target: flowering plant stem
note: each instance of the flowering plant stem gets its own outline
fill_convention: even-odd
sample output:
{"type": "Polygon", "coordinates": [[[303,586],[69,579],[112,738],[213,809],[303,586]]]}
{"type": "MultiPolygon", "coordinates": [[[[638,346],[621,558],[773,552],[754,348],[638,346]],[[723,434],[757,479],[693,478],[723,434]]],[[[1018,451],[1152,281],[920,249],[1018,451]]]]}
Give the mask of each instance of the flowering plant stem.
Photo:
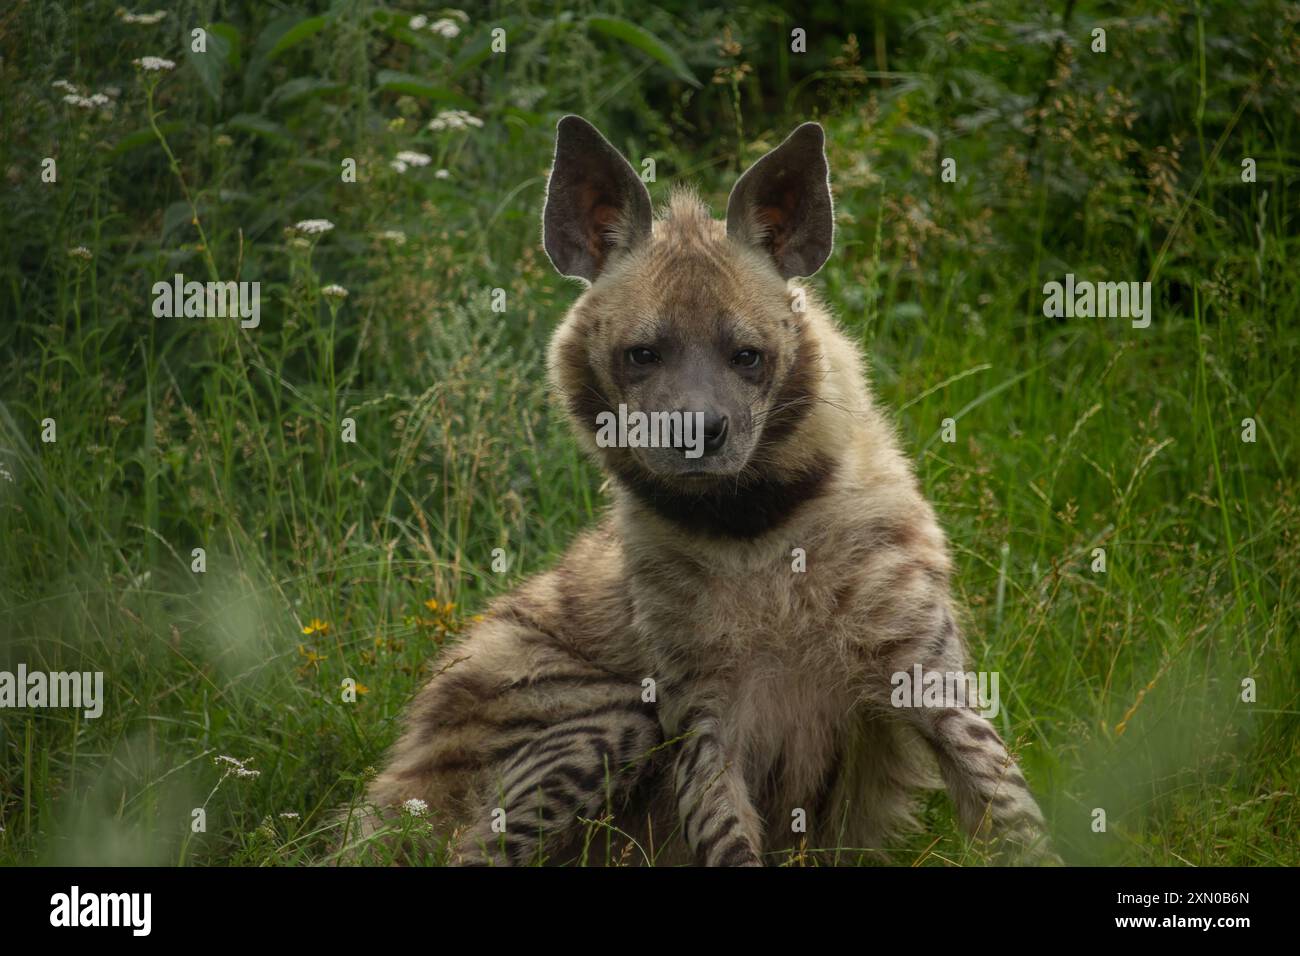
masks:
{"type": "Polygon", "coordinates": [[[157,81],[148,81],[146,85],[146,98],[147,114],[150,127],[168,158],[170,167],[176,178],[186,202],[191,210],[191,221],[196,227],[199,234],[203,256],[212,281],[219,281],[219,273],[195,203],[180,166],[165,136],[157,124],[157,120],[160,115],[155,108],[153,96],[157,81]]]}

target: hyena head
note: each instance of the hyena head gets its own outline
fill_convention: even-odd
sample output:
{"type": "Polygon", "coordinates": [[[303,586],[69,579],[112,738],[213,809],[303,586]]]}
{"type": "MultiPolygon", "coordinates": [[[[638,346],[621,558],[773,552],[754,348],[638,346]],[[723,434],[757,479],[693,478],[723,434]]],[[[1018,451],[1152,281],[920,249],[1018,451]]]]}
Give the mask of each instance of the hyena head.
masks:
{"type": "Polygon", "coordinates": [[[593,126],[575,115],[560,120],[543,220],[545,249],[559,273],[591,283],[553,338],[550,353],[551,382],[565,402],[584,444],[632,489],[654,499],[711,494],[710,489],[735,489],[770,480],[771,467],[815,399],[817,348],[799,308],[805,293],[786,284],[791,277],[813,275],[827,259],[832,245],[833,219],[822,128],[806,123],[739,177],[729,197],[725,222],[716,221],[690,191],[677,190],[656,220],[646,188],[627,161],[593,126]],[[702,413],[703,437],[693,447],[603,447],[596,441],[603,412],[617,416],[620,404],[630,413],[702,413]]]}

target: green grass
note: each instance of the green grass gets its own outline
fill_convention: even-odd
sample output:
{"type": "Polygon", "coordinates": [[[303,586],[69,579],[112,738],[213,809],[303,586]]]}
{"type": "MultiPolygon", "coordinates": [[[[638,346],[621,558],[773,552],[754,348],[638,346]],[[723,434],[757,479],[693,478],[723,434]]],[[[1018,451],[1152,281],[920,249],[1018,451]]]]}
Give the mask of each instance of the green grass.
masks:
{"type": "MultiPolygon", "coordinates": [[[[837,251],[814,283],[865,350],[873,380],[951,537],[974,666],[1001,673],[1001,732],[1014,744],[1068,862],[1116,865],[1300,864],[1297,450],[1300,272],[1297,268],[1297,52],[1294,8],[1210,3],[1200,18],[1169,2],[1124,16],[1106,4],[1078,3],[1057,48],[1061,13],[1026,3],[942,4],[925,18],[891,7],[851,42],[830,4],[790,19],[774,6],[641,5],[472,7],[457,39],[414,33],[372,2],[336,4],[321,25],[236,3],[205,61],[186,54],[189,23],[212,23],[208,5],[192,3],[154,27],[120,23],[107,2],[71,14],[35,1],[3,14],[0,131],[0,521],[0,669],[103,670],[109,702],[97,721],[70,711],[0,710],[0,863],[288,864],[328,859],[335,809],[357,799],[435,653],[492,597],[550,563],[608,499],[543,390],[545,342],[577,290],[553,274],[540,248],[539,211],[556,118],[572,110],[593,119],[634,160],[657,158],[656,201],[680,178],[697,182],[719,216],[735,173],[807,117],[826,124],[838,217],[837,251]],[[151,317],[151,285],[176,273],[262,281],[262,323],[151,317]],[[1092,280],[1152,280],[1154,321],[1044,318],[1042,284],[1070,272],[1092,280]],[[111,117],[63,103],[58,78],[90,91],[120,86],[111,117]],[[427,131],[427,120],[452,107],[484,119],[481,130],[427,131]],[[328,218],[337,228],[302,247],[283,231],[302,218],[328,218]],[[147,54],[178,62],[153,85],[130,62],[147,54]],[[387,164],[400,149],[427,152],[433,163],[399,174],[387,164]],[[639,46],[587,15],[636,17],[639,46]],[[474,55],[496,24],[508,29],[509,53],[474,55]],[[795,23],[809,30],[809,54],[792,56],[783,40],[795,23]],[[227,774],[218,756],[250,760],[257,777],[227,774]],[[1095,25],[1108,29],[1108,53],[1088,51],[1095,25]],[[44,156],[57,157],[58,183],[40,182],[44,156]],[[940,181],[941,158],[957,159],[958,182],[940,181]],[[359,182],[340,180],[342,158],[358,160],[359,182]],[[365,686],[354,704],[341,699],[345,677],[365,686]],[[335,306],[319,290],[332,282],[351,292],[335,306]],[[42,419],[56,419],[57,442],[41,442],[42,419]],[[1245,156],[1257,160],[1257,182],[1241,182],[1245,156]],[[940,440],[943,419],[956,418],[957,442],[940,440]],[[195,547],[206,549],[206,573],[190,570],[195,547]],[[1257,441],[1241,441],[1245,417],[1257,421],[1257,441]]],[[[895,862],[979,863],[939,792],[895,862]]]]}

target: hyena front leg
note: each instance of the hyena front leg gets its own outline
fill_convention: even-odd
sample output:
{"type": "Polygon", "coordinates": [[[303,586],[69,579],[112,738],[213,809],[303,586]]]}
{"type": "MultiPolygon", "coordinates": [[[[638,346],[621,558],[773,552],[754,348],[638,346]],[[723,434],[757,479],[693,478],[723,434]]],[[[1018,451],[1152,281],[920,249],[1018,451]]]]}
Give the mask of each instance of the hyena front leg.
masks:
{"type": "MultiPolygon", "coordinates": [[[[894,710],[919,731],[935,752],[944,781],[954,801],[963,829],[975,836],[992,842],[1001,857],[1023,863],[1060,863],[1048,844],[1044,819],[1022,773],[991,723],[977,711],[980,704],[969,695],[963,702],[945,701],[942,706],[906,706],[894,710]]],[[[923,674],[965,673],[965,653],[946,597],[936,599],[931,591],[930,598],[911,605],[925,610],[899,613],[884,658],[887,680],[898,674],[914,675],[914,666],[920,663],[923,674]]]]}
{"type": "Polygon", "coordinates": [[[451,861],[464,864],[526,863],[543,857],[548,849],[568,849],[585,830],[579,816],[594,817],[607,803],[622,799],[649,768],[648,754],[663,740],[654,706],[641,701],[642,687],[573,653],[549,632],[505,616],[492,616],[471,630],[464,642],[447,650],[435,665],[435,675],[417,696],[406,716],[406,731],[394,749],[390,763],[369,789],[372,804],[393,809],[414,798],[428,803],[441,829],[454,828],[451,861]]]}
{"type": "Polygon", "coordinates": [[[1000,855],[1012,862],[1060,863],[1048,844],[1045,821],[1023,775],[990,722],[974,709],[957,707],[938,709],[919,708],[915,712],[919,728],[936,752],[943,777],[956,805],[959,818],[967,832],[996,841],[1000,855]]]}
{"type": "Polygon", "coordinates": [[[582,829],[581,818],[593,818],[625,795],[650,767],[648,755],[662,740],[657,718],[640,700],[641,685],[614,681],[602,683],[595,679],[584,688],[583,699],[520,745],[499,750],[499,759],[489,774],[470,827],[457,841],[456,862],[472,865],[523,864],[543,859],[546,848],[564,849],[582,829]]]}
{"type": "Polygon", "coordinates": [[[761,824],[751,801],[740,769],[727,753],[718,719],[711,715],[696,713],[683,723],[683,741],[674,766],[673,775],[683,835],[693,854],[707,866],[761,866],[761,824]]]}

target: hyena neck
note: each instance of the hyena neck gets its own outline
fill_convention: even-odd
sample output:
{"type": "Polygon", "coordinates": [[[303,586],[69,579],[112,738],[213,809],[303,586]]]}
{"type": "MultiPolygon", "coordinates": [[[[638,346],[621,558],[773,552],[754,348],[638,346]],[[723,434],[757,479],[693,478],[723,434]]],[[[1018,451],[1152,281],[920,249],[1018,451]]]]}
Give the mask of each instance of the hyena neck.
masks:
{"type": "Polygon", "coordinates": [[[797,512],[821,496],[834,478],[838,462],[829,455],[810,460],[805,467],[787,474],[765,469],[745,478],[743,483],[723,482],[697,492],[683,492],[632,468],[620,468],[615,474],[624,526],[636,526],[646,519],[664,521],[678,531],[708,539],[747,541],[760,539],[785,527],[797,512]]]}

